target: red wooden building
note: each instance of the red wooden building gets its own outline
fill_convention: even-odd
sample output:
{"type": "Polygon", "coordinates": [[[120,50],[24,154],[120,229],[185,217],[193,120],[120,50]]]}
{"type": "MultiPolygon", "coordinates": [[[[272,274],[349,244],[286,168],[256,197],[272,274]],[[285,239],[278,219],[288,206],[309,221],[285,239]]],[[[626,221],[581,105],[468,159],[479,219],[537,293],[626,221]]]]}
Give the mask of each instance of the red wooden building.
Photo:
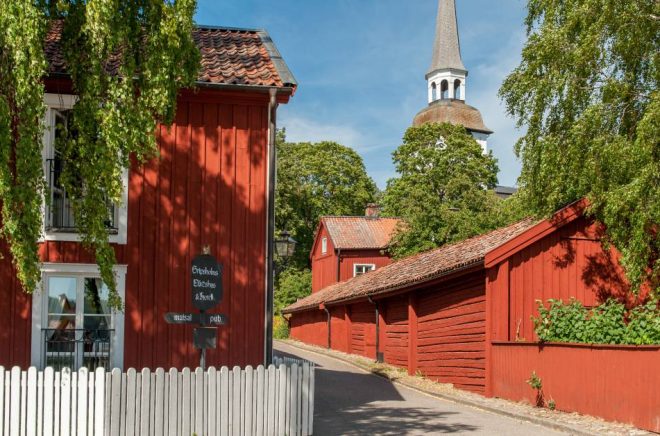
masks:
{"type": "Polygon", "coordinates": [[[401,220],[394,218],[384,218],[378,216],[378,207],[374,205],[369,205],[364,216],[329,216],[321,217],[316,233],[315,240],[310,253],[310,257],[312,268],[312,293],[316,292],[334,283],[341,282],[362,274],[375,270],[391,263],[391,259],[387,250],[392,236],[401,220]]]}
{"type": "Polygon", "coordinates": [[[192,312],[190,289],[190,260],[207,246],[224,266],[224,300],[212,311],[229,315],[229,325],[219,329],[218,348],[207,353],[209,365],[232,365],[259,364],[268,359],[270,335],[267,312],[272,303],[271,252],[273,206],[275,117],[278,104],[287,103],[297,85],[266,31],[198,27],[193,34],[203,56],[196,88],[180,92],[174,125],[156,130],[160,156],[141,167],[135,166],[125,174],[125,202],[112,206],[108,226],[118,262],[115,269],[119,290],[125,304],[124,313],[112,313],[107,306],[107,290],[100,279],[94,258],[81,247],[66,194],[59,185],[59,157],[54,145],[55,123],[64,123],[75,101],[60,52],[60,27],[53,25],[45,45],[51,74],[46,80],[47,129],[44,139],[44,169],[50,189],[51,207],[44,209],[44,234],[39,246],[43,272],[41,288],[28,295],[22,291],[5,245],[0,266],[0,335],[0,365],[44,365],[135,367],[170,367],[197,366],[200,353],[192,347],[192,327],[164,323],[164,312],[192,312]]]}
{"type": "Polygon", "coordinates": [[[412,375],[418,371],[431,379],[474,392],[519,400],[525,398],[533,400],[534,392],[525,381],[536,370],[559,409],[582,412],[631,423],[657,432],[660,428],[660,394],[652,387],[660,384],[660,375],[649,367],[660,367],[660,347],[627,347],[560,344],[539,346],[530,316],[537,315],[536,300],[576,298],[589,307],[609,297],[628,294],[629,286],[618,261],[618,251],[601,245],[602,227],[583,215],[584,201],[560,210],[550,220],[525,220],[480,236],[400,260],[371,273],[329,286],[286,308],[283,313],[288,314],[292,337],[308,343],[368,357],[406,368],[412,375]]]}

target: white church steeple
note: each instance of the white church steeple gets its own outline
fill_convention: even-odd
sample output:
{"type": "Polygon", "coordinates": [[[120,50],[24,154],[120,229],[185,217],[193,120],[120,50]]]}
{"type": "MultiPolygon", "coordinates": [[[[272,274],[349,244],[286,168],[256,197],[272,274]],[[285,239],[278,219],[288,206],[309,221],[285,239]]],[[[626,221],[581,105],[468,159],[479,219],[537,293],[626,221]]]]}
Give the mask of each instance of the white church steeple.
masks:
{"type": "Polygon", "coordinates": [[[439,0],[432,64],[426,76],[428,84],[428,102],[431,103],[437,100],[446,99],[453,99],[465,101],[465,88],[468,72],[463,64],[461,56],[456,13],[455,0],[439,0]]]}

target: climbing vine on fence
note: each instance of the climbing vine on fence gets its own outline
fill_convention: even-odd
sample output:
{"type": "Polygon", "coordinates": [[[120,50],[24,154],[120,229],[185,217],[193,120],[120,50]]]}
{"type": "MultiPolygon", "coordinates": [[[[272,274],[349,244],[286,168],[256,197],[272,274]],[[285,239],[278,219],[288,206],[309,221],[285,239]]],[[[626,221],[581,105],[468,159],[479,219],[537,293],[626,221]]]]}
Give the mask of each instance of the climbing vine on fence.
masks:
{"type": "Polygon", "coordinates": [[[112,307],[121,307],[112,270],[115,262],[114,251],[107,240],[108,201],[120,203],[124,188],[121,175],[130,167],[131,156],[140,162],[157,154],[155,131],[158,123],[170,123],[174,115],[178,90],[194,83],[199,65],[199,55],[192,37],[196,0],[157,1],[145,0],[45,0],[38,2],[19,0],[3,0],[0,4],[0,102],[0,199],[2,203],[2,235],[8,243],[19,278],[25,290],[31,293],[39,281],[37,242],[43,226],[42,205],[45,188],[41,159],[44,109],[42,80],[48,72],[42,46],[47,33],[54,25],[61,28],[63,54],[76,99],[70,128],[57,144],[63,160],[62,184],[71,198],[76,225],[84,245],[94,252],[103,279],[110,289],[112,307]]]}
{"type": "Polygon", "coordinates": [[[567,304],[560,300],[550,299],[548,308],[538,300],[539,317],[532,317],[537,335],[541,341],[598,344],[624,344],[639,345],[660,344],[660,309],[655,301],[627,310],[624,304],[611,299],[600,305],[590,309],[583,306],[578,300],[571,299],[567,304]]]}

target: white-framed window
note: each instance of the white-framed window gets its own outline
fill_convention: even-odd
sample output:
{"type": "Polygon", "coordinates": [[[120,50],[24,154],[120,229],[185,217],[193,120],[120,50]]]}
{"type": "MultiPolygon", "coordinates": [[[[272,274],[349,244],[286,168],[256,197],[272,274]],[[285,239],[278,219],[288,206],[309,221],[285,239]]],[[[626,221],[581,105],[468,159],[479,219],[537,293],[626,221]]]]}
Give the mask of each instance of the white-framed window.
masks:
{"type": "MultiPolygon", "coordinates": [[[[60,179],[62,168],[62,161],[56,146],[56,138],[69,127],[72,110],[77,96],[71,95],[54,94],[46,93],[44,99],[45,105],[47,106],[43,142],[43,168],[49,197],[48,201],[44,201],[44,228],[42,240],[69,241],[80,241],[76,228],[71,203],[68,195],[62,186],[60,179]]],[[[108,203],[108,219],[106,224],[108,228],[110,243],[126,244],[127,235],[128,171],[124,170],[123,176],[124,194],[120,204],[108,203]]]]}
{"type": "Polygon", "coordinates": [[[323,237],[321,243],[321,252],[322,254],[326,254],[327,252],[327,237],[323,237]]]}
{"type": "Polygon", "coordinates": [[[376,265],[374,264],[354,264],[353,267],[353,277],[367,273],[376,269],[376,265]]]}
{"type": "MultiPolygon", "coordinates": [[[[57,368],[68,367],[75,370],[83,366],[92,369],[97,367],[112,368],[123,368],[124,332],[124,313],[108,308],[108,287],[101,281],[98,266],[94,264],[43,263],[42,268],[42,280],[40,286],[33,294],[31,364],[40,368],[51,366],[57,368]]],[[[125,282],[127,267],[123,265],[116,265],[114,271],[119,295],[125,302],[125,282]]]]}

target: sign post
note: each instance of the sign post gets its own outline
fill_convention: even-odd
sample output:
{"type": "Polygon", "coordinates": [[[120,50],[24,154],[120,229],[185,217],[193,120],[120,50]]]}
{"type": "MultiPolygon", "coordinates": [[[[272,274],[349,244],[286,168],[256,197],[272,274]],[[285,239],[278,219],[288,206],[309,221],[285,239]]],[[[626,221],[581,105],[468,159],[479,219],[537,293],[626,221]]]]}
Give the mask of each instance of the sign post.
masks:
{"type": "Polygon", "coordinates": [[[217,326],[226,325],[228,321],[227,316],[222,314],[207,314],[206,311],[211,309],[221,302],[223,295],[222,280],[223,266],[211,255],[205,249],[205,253],[197,256],[191,262],[191,296],[193,306],[201,312],[197,313],[179,313],[171,312],[164,314],[165,322],[172,324],[193,324],[198,326],[193,331],[193,345],[200,350],[200,365],[201,369],[206,369],[206,349],[215,349],[217,345],[217,326]]]}

